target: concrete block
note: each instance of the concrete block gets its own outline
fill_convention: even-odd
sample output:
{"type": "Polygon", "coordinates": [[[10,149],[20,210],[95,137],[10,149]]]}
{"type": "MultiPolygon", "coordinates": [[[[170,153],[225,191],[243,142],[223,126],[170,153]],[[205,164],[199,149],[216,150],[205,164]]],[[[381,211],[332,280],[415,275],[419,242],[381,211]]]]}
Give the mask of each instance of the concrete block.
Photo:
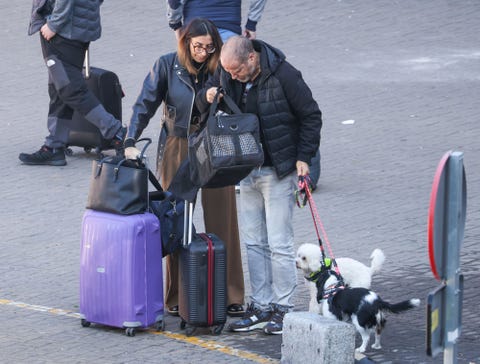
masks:
{"type": "Polygon", "coordinates": [[[326,318],[320,315],[308,312],[292,312],[285,315],[283,326],[283,339],[281,351],[282,355],[281,359],[281,363],[286,364],[324,364],[341,363],[343,364],[354,363],[355,357],[355,329],[351,324],[326,318]]]}

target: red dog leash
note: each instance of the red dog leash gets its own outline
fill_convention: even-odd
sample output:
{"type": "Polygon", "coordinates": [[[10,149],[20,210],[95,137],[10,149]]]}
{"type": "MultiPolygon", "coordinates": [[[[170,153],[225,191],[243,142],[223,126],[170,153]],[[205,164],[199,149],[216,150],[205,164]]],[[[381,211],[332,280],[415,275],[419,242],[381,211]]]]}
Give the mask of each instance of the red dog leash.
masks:
{"type": "Polygon", "coordinates": [[[335,269],[335,272],[341,277],[339,269],[334,257],[328,237],[323,224],[321,220],[317,209],[311,193],[312,189],[311,185],[311,181],[309,175],[304,176],[299,176],[298,185],[298,190],[296,191],[296,195],[297,205],[301,207],[305,206],[307,201],[308,201],[316,232],[318,240],[322,255],[322,265],[326,264],[325,263],[326,256],[322,241],[320,234],[319,227],[323,236],[328,249],[329,253],[331,257],[332,265],[335,269]],[[304,196],[302,199],[302,194],[304,196]]]}

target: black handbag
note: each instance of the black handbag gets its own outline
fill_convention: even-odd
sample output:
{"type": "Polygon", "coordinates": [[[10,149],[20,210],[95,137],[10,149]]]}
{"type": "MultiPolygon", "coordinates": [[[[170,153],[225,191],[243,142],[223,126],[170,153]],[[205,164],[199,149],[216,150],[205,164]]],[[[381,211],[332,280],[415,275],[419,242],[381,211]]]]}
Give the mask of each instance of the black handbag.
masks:
{"type": "Polygon", "coordinates": [[[227,114],[221,111],[217,112],[218,100],[218,91],[215,100],[210,107],[210,111],[205,126],[197,132],[191,134],[188,139],[188,156],[190,164],[190,174],[192,182],[201,187],[208,187],[212,188],[223,187],[236,184],[250,173],[252,169],[262,165],[264,160],[263,150],[260,141],[260,133],[259,120],[255,114],[247,113],[242,113],[233,100],[227,95],[223,94],[223,101],[234,114],[227,114]]]}
{"type": "Polygon", "coordinates": [[[130,160],[113,156],[106,157],[98,161],[94,161],[92,167],[92,175],[86,208],[115,214],[128,215],[142,213],[148,210],[148,191],[149,171],[143,162],[144,152],[152,140],[145,138],[138,141],[147,141],[137,161],[130,160]]]}

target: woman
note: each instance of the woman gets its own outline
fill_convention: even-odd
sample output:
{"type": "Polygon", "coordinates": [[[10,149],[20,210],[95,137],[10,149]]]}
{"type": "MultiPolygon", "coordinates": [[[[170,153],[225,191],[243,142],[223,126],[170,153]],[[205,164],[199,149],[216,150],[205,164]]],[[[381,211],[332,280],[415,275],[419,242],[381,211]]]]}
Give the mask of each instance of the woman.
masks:
{"type": "MultiPolygon", "coordinates": [[[[160,57],[156,62],[144,81],[142,90],[134,106],[125,142],[125,154],[127,158],[135,159],[139,153],[135,143],[159,107],[164,102],[163,126],[166,130],[167,137],[163,154],[158,156],[157,169],[160,173],[163,189],[168,188],[182,161],[187,158],[188,134],[197,129],[200,121],[200,113],[194,105],[195,93],[203,87],[208,77],[212,75],[218,64],[222,41],[214,24],[205,19],[195,18],[183,30],[179,39],[177,51],[160,57]]],[[[206,231],[215,234],[225,242],[227,254],[227,313],[231,316],[243,316],[244,286],[237,218],[235,191],[234,186],[223,188],[202,190],[202,201],[206,231]]],[[[178,253],[166,257],[166,281],[165,304],[169,313],[178,316],[178,253]]]]}

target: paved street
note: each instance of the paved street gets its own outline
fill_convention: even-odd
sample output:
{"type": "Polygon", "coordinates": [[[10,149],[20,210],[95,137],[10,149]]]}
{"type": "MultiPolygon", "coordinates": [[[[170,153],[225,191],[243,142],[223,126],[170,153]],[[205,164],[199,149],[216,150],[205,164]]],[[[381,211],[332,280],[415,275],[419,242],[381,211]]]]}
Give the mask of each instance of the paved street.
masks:
{"type": "MultiPolygon", "coordinates": [[[[461,270],[465,278],[461,337],[458,343],[458,364],[480,363],[480,317],[476,311],[480,282],[480,88],[480,1],[392,1],[342,1],[308,0],[300,4],[285,0],[270,0],[258,27],[258,37],[280,48],[302,73],[318,101],[324,117],[321,148],[322,169],[319,187],[313,194],[335,256],[348,256],[366,263],[373,249],[380,247],[388,258],[381,272],[373,278],[372,288],[389,302],[418,297],[422,307],[399,315],[389,315],[380,351],[368,348],[366,355],[375,363],[442,363],[443,354],[431,359],[426,354],[426,295],[440,284],[431,274],[427,246],[427,217],[432,183],[437,165],[445,151],[463,151],[468,193],[465,235],[461,251],[461,270]]],[[[81,221],[85,206],[93,157],[77,147],[65,167],[23,166],[18,159],[18,153],[37,151],[46,136],[46,118],[48,106],[47,77],[37,36],[26,36],[31,6],[30,1],[2,3],[2,38],[0,76],[0,116],[2,124],[0,151],[5,163],[1,179],[0,272],[0,363],[159,363],[257,363],[280,362],[282,336],[267,336],[260,332],[235,334],[225,331],[219,336],[204,334],[189,339],[183,335],[177,318],[166,317],[166,332],[145,331],[127,338],[122,330],[96,326],[81,328],[79,317],[79,256],[81,221]]],[[[91,64],[117,72],[125,92],[123,116],[126,124],[143,79],[158,56],[176,49],[173,32],[167,26],[164,1],[136,1],[114,0],[103,4],[103,37],[91,46],[91,64]]],[[[317,241],[308,207],[295,211],[295,244],[317,241]]],[[[299,272],[295,311],[308,309],[308,292],[299,272]]],[[[160,112],[144,133],[155,140],[158,136],[160,112]]],[[[156,150],[152,145],[149,155],[153,164],[156,150]]],[[[196,211],[197,229],[202,226],[196,211]]]]}

